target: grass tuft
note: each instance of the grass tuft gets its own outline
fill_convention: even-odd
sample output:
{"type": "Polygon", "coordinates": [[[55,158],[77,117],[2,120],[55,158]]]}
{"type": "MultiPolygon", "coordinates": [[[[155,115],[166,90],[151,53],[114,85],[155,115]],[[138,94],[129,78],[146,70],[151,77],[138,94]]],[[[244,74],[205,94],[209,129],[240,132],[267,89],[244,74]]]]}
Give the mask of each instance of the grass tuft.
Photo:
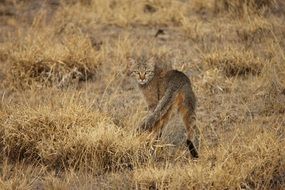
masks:
{"type": "Polygon", "coordinates": [[[257,57],[251,52],[235,50],[231,49],[226,49],[228,50],[215,52],[208,55],[204,57],[205,64],[211,67],[217,68],[221,70],[227,77],[242,76],[252,75],[256,75],[260,74],[265,64],[265,62],[258,57],[257,57]]]}
{"type": "Polygon", "coordinates": [[[14,47],[18,47],[14,50],[10,49],[8,50],[9,56],[7,60],[11,65],[7,74],[7,84],[13,88],[19,88],[24,89],[34,84],[42,86],[57,86],[61,87],[65,86],[82,81],[86,81],[92,79],[96,75],[96,71],[101,63],[100,58],[100,54],[93,48],[89,38],[83,35],[74,34],[70,35],[66,35],[59,40],[52,35],[51,31],[40,33],[36,31],[30,31],[29,35],[25,36],[21,34],[18,40],[8,45],[14,47]]]}
{"type": "Polygon", "coordinates": [[[144,142],[140,142],[138,138],[129,136],[128,132],[116,126],[109,117],[99,112],[92,112],[79,105],[70,105],[72,106],[59,109],[53,109],[49,107],[43,106],[36,109],[30,109],[26,107],[18,107],[16,113],[14,110],[12,117],[5,115],[0,118],[3,122],[1,128],[4,129],[1,133],[1,151],[9,160],[18,161],[24,161],[28,163],[34,162],[38,162],[49,167],[58,170],[73,168],[90,170],[94,172],[99,172],[107,170],[116,170],[131,167],[135,163],[143,161],[147,154],[144,149],[144,142]],[[130,138],[133,138],[133,144],[128,144],[130,138]]]}

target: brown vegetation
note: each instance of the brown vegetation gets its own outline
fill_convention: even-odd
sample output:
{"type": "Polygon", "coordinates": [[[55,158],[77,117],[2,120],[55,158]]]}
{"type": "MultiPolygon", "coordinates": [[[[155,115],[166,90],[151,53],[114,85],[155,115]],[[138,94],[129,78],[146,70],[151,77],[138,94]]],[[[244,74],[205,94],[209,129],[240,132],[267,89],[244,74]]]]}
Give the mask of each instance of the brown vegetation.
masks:
{"type": "Polygon", "coordinates": [[[285,10],[283,1],[255,0],[212,0],[198,1],[162,0],[154,1],[148,0],[138,1],[126,0],[118,1],[106,0],[56,1],[15,1],[5,0],[0,2],[0,176],[0,189],[180,189],[285,189],[285,53],[284,22],[285,10]],[[126,73],[126,57],[141,50],[157,57],[161,64],[172,63],[174,68],[185,72],[193,82],[193,87],[198,98],[197,123],[201,129],[202,137],[200,158],[194,162],[186,149],[183,125],[177,117],[165,129],[159,141],[149,138],[148,133],[138,136],[134,130],[146,113],[146,106],[133,81],[126,73]]]}

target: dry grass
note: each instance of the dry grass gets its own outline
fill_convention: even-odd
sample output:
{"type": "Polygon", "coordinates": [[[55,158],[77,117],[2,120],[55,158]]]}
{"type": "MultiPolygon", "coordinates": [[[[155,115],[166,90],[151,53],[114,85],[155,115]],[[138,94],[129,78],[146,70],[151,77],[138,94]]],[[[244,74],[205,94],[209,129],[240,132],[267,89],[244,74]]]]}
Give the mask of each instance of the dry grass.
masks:
{"type": "Polygon", "coordinates": [[[227,50],[215,52],[205,56],[205,63],[211,67],[217,68],[221,70],[228,77],[240,75],[248,76],[249,74],[256,75],[260,74],[263,68],[266,63],[264,60],[260,60],[260,58],[255,56],[252,52],[237,50],[225,49],[227,50]]]}
{"type": "Polygon", "coordinates": [[[53,1],[38,2],[28,1],[6,1],[0,3],[0,153],[0,189],[285,189],[285,183],[285,72],[284,7],[282,1],[230,0],[181,1],[175,0],[113,1],[109,0],[53,1]],[[173,67],[186,73],[191,79],[198,98],[197,121],[202,133],[200,157],[196,162],[192,160],[184,144],[185,139],[184,130],[179,118],[175,118],[165,129],[159,142],[149,137],[149,133],[138,136],[134,130],[146,113],[146,107],[142,97],[126,71],[126,57],[143,51],[157,57],[161,64],[172,63],[173,67]],[[160,34],[156,35],[159,28],[160,34]]]}
{"type": "Polygon", "coordinates": [[[216,0],[214,6],[215,4],[215,11],[228,11],[240,14],[248,13],[249,12],[253,12],[257,11],[261,9],[268,9],[272,8],[277,5],[277,1],[275,0],[236,0],[238,1],[230,0],[226,0],[218,1],[216,0]]]}
{"type": "Polygon", "coordinates": [[[21,30],[19,37],[15,38],[12,42],[6,44],[5,55],[9,56],[2,58],[11,63],[11,67],[7,73],[8,82],[10,87],[26,89],[33,83],[38,83],[38,85],[61,85],[68,76],[72,79],[77,79],[83,81],[92,78],[95,74],[97,68],[100,64],[100,54],[92,46],[90,39],[82,34],[74,34],[70,31],[62,37],[54,37],[54,32],[47,27],[38,31],[34,29],[31,29],[28,34],[21,30]]]}

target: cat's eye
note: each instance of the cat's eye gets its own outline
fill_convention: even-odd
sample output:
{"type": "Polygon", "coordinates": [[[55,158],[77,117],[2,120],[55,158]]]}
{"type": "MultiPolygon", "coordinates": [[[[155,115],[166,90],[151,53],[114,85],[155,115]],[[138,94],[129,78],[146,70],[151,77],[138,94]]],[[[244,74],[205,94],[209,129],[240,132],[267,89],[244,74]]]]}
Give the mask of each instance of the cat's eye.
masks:
{"type": "Polygon", "coordinates": [[[148,74],[152,74],[154,72],[150,71],[147,71],[144,73],[148,74]]]}
{"type": "Polygon", "coordinates": [[[133,71],[132,74],[136,74],[138,75],[141,74],[137,71],[133,71]]]}

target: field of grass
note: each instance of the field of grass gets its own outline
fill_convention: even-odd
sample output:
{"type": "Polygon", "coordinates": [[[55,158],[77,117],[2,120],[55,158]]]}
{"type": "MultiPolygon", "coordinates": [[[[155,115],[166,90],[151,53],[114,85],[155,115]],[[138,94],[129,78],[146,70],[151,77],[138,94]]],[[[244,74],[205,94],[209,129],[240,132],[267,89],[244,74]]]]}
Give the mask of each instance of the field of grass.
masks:
{"type": "Polygon", "coordinates": [[[0,6],[0,189],[185,189],[285,189],[285,3],[281,0],[98,0],[44,0],[40,1],[24,0],[1,0],[0,6]],[[192,160],[186,147],[184,129],[179,117],[175,117],[164,129],[161,139],[157,140],[152,139],[146,134],[138,135],[134,130],[147,113],[146,105],[135,83],[127,74],[127,56],[141,51],[158,56],[161,64],[172,64],[173,68],[184,72],[191,80],[198,100],[197,115],[197,122],[202,134],[199,160],[192,160]]]}

